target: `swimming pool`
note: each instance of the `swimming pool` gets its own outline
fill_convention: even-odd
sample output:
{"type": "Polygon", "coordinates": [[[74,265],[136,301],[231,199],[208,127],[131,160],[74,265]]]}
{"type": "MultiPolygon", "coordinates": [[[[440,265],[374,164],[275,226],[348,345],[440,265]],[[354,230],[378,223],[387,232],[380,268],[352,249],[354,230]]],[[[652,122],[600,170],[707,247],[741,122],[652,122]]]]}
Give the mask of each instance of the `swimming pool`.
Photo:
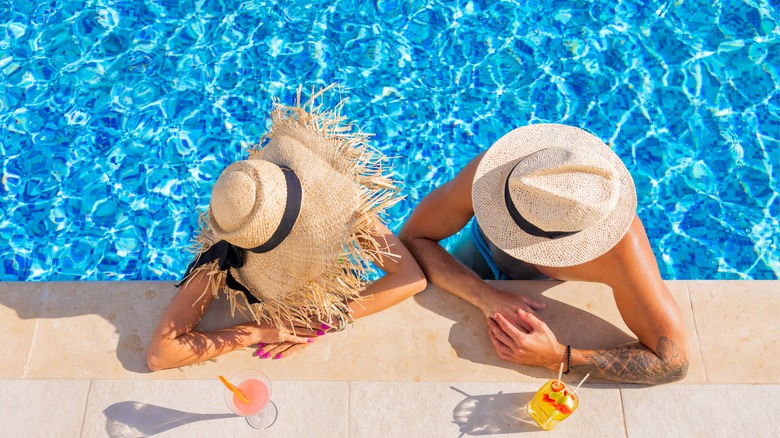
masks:
{"type": "Polygon", "coordinates": [[[344,110],[364,131],[375,133],[374,144],[393,159],[407,199],[395,206],[389,227],[397,231],[414,205],[434,187],[451,178],[462,165],[510,129],[530,123],[555,122],[581,126],[603,139],[620,155],[637,181],[639,211],[665,279],[776,279],[780,273],[780,185],[778,181],[780,141],[780,14],[770,1],[557,1],[286,1],[247,2],[154,0],[140,1],[0,1],[0,119],[2,123],[0,205],[2,280],[169,280],[179,278],[189,259],[186,249],[197,226],[197,210],[206,208],[211,184],[225,165],[243,156],[241,144],[255,142],[264,132],[272,97],[289,102],[298,84],[320,87],[336,81],[347,101],[344,110]]]}

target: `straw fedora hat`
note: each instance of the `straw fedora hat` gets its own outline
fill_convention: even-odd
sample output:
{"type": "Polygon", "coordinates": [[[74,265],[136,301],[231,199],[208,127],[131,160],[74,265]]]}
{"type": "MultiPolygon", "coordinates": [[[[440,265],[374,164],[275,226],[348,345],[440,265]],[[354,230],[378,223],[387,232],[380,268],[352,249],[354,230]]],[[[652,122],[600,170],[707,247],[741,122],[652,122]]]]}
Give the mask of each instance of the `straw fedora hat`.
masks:
{"type": "Polygon", "coordinates": [[[314,318],[329,321],[335,316],[342,321],[352,321],[345,301],[360,299],[360,293],[366,286],[371,262],[385,256],[395,257],[386,250],[386,241],[378,242],[374,236],[382,236],[373,218],[398,201],[396,187],[385,172],[383,156],[367,144],[368,134],[353,131],[340,114],[343,101],[331,111],[322,111],[313,102],[332,86],[315,93],[303,106],[299,87],[295,106],[285,106],[275,102],[271,117],[271,128],[258,145],[250,147],[250,158],[228,165],[214,184],[208,210],[204,217],[197,241],[198,256],[188,269],[185,280],[197,272],[205,272],[211,277],[210,288],[216,296],[220,290],[227,294],[233,311],[238,310],[259,322],[269,322],[281,328],[291,322],[307,323],[314,318]]]}
{"type": "Polygon", "coordinates": [[[472,200],[477,222],[486,236],[496,247],[515,258],[536,265],[555,267],[573,266],[592,260],[608,251],[625,235],[635,215],[637,199],[633,179],[619,157],[597,137],[579,128],[557,124],[536,124],[515,129],[502,137],[489,148],[478,165],[472,185],[472,200]]]}

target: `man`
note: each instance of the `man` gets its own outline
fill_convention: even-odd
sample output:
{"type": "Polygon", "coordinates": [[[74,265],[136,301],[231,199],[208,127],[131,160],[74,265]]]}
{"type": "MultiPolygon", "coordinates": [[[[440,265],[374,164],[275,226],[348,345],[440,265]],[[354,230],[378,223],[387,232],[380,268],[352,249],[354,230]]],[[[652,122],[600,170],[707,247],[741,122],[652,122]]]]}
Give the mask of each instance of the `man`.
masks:
{"type": "Polygon", "coordinates": [[[487,317],[491,342],[501,359],[557,370],[563,361],[565,370],[623,382],[657,384],[677,381],[685,376],[688,367],[686,334],[680,310],[662,280],[642,223],[636,215],[636,194],[633,181],[625,166],[613,151],[596,137],[579,128],[554,124],[536,124],[513,130],[473,160],[452,180],[428,194],[414,210],[399,236],[418,261],[430,282],[480,308],[487,317]],[[494,289],[443,249],[438,242],[464,228],[472,217],[476,216],[474,235],[478,247],[483,246],[488,264],[515,279],[545,276],[561,280],[600,282],[611,287],[621,316],[640,341],[602,350],[583,350],[560,344],[550,329],[534,312],[545,306],[522,295],[494,289]]]}

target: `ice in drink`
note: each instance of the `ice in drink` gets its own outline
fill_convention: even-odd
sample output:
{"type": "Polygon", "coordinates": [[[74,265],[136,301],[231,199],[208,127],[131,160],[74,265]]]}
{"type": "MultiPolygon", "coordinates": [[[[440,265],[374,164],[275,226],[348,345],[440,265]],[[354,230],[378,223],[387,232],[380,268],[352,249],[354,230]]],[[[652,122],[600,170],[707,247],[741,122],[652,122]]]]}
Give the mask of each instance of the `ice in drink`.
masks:
{"type": "Polygon", "coordinates": [[[555,426],[566,418],[577,409],[578,403],[578,397],[573,392],[571,388],[563,382],[559,380],[550,380],[540,388],[528,405],[528,412],[541,428],[545,430],[552,430],[555,426]]]}

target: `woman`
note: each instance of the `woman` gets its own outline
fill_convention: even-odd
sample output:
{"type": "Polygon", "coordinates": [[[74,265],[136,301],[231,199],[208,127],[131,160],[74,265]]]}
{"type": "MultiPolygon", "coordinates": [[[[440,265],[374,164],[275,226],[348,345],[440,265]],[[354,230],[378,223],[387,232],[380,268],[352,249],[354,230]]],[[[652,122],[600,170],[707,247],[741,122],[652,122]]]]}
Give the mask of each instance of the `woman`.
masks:
{"type": "Polygon", "coordinates": [[[397,201],[395,187],[382,168],[383,157],[367,146],[367,134],[352,131],[339,112],[341,104],[333,111],[319,112],[313,102],[332,85],[315,94],[304,105],[300,105],[300,87],[294,108],[275,103],[271,129],[259,146],[251,148],[249,159],[233,163],[224,170],[213,187],[209,208],[198,239],[199,252],[155,331],[148,350],[147,362],[151,371],[197,363],[256,343],[258,357],[280,359],[306,346],[330,330],[341,330],[356,319],[386,309],[423,290],[427,286],[422,271],[406,249],[377,216],[397,201]],[[194,329],[218,292],[227,294],[233,313],[237,310],[253,321],[206,333],[194,329]],[[371,263],[386,274],[366,287],[371,263]]]}

